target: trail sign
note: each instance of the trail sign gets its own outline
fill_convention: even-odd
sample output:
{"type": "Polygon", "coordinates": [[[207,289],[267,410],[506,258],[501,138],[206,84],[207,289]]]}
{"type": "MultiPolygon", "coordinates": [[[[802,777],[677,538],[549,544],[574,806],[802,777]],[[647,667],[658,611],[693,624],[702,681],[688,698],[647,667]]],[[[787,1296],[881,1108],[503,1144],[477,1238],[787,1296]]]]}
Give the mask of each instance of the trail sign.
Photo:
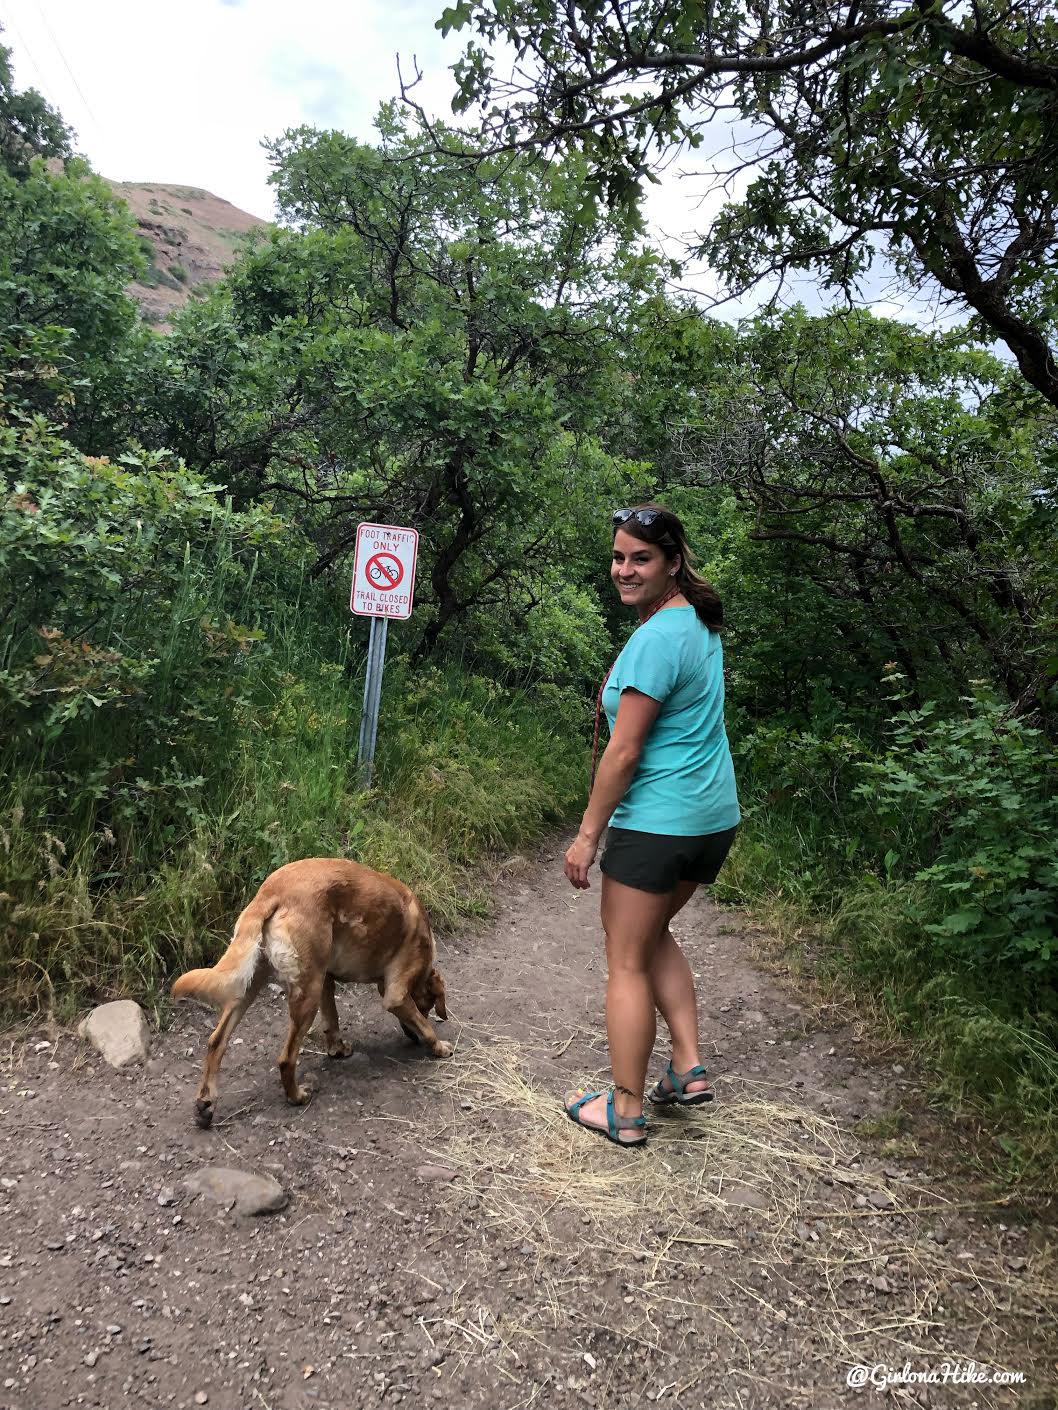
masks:
{"type": "Polygon", "coordinates": [[[411,615],[419,533],[413,529],[383,524],[361,523],[357,531],[349,609],[354,613],[371,617],[358,757],[365,783],[371,786],[389,619],[407,619],[411,615]]]}
{"type": "Polygon", "coordinates": [[[398,619],[411,617],[418,541],[418,533],[414,529],[383,524],[363,523],[358,526],[349,609],[355,614],[398,619]]]}

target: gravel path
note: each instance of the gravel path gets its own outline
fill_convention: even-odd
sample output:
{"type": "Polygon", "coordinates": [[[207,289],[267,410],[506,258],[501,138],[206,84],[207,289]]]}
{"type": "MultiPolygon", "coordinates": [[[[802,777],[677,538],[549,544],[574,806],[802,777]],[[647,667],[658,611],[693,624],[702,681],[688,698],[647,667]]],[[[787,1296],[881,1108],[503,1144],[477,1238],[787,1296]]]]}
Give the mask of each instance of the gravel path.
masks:
{"type": "Polygon", "coordinates": [[[366,988],[338,995],[344,1035],[357,1046],[349,1060],[330,1062],[311,1038],[300,1070],[318,1090],[307,1109],[286,1106],[274,1066],[285,1031],[285,1003],[269,990],[250,1011],[226,1057],[213,1130],[196,1130],[191,1111],[210,1014],[188,1006],[168,1015],[146,1066],[116,1073],[72,1034],[32,1026],[6,1036],[0,1058],[0,1406],[20,1410],[137,1405],[263,1410],[435,1403],[446,1407],[669,1406],[825,1410],[849,1403],[1053,1407],[1057,1286],[1050,1229],[1013,1201],[999,1202],[949,1173],[948,1144],[934,1123],[901,1113],[921,1107],[911,1075],[866,1057],[851,1028],[823,1028],[794,992],[756,963],[741,919],[697,898],[676,922],[704,991],[708,1059],[721,1096],[713,1111],[655,1115],[647,1151],[624,1153],[573,1128],[557,1105],[562,1091],[605,1073],[597,886],[578,894],[563,880],[557,840],[549,856],[511,860],[497,875],[498,911],[489,933],[453,937],[440,946],[457,1054],[445,1063],[419,1057],[366,988]],[[250,1218],[183,1185],[206,1165],[274,1177],[290,1197],[284,1210],[250,1218]],[[849,1389],[846,1376],[855,1365],[939,1376],[949,1379],[849,1389]],[[1025,1373],[1020,1389],[971,1378],[1000,1370],[1025,1373]]]}

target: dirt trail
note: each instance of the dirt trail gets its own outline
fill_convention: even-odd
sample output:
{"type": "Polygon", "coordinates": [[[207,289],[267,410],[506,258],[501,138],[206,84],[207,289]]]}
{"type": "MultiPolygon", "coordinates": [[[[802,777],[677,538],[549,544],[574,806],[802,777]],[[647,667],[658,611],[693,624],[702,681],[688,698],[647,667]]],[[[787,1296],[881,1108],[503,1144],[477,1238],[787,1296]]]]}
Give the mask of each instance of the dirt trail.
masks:
{"type": "Polygon", "coordinates": [[[302,1071],[318,1091],[305,1110],[285,1105],[274,1066],[285,1030],[285,1004],[271,992],[251,1009],[226,1057],[214,1129],[197,1131],[190,1115],[210,1015],[190,1006],[173,1014],[146,1067],[119,1075],[74,1037],[33,1029],[7,1043],[0,1096],[0,1406],[28,1410],[131,1404],[264,1410],[409,1404],[516,1407],[663,1405],[824,1410],[883,1392],[845,1386],[854,1364],[942,1374],[945,1361],[1026,1372],[1022,1390],[976,1382],[897,1385],[890,1404],[1053,1406],[1053,1357],[1040,1342],[1058,1301],[1049,1237],[1015,1208],[981,1204],[942,1174],[944,1151],[919,1150],[911,1136],[865,1142],[856,1122],[912,1101],[909,1077],[864,1063],[852,1032],[814,1028],[795,995],[755,966],[739,918],[697,898],[676,924],[706,996],[704,1029],[720,1096],[714,1111],[654,1116],[648,1151],[624,1153],[573,1128],[557,1106],[561,1092],[605,1071],[597,890],[577,894],[563,881],[557,844],[553,853],[500,871],[496,922],[487,934],[453,938],[441,947],[457,1051],[447,1063],[419,1057],[367,989],[339,995],[344,1034],[358,1049],[347,1061],[329,1062],[310,1038],[302,1071]],[[181,1192],[181,1180],[207,1162],[276,1175],[292,1197],[285,1212],[247,1220],[181,1192]]]}

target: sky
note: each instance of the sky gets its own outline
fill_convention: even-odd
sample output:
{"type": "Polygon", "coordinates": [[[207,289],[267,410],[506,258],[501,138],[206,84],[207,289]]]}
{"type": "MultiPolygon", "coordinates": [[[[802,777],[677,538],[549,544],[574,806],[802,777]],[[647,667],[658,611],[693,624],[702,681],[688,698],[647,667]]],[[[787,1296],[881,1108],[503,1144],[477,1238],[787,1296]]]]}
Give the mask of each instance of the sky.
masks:
{"type": "MultiPolygon", "coordinates": [[[[275,214],[262,140],[303,124],[338,128],[362,140],[372,141],[374,114],[398,89],[398,54],[406,76],[418,64],[424,75],[415,95],[431,115],[449,119],[454,82],[450,70],[465,43],[465,34],[440,35],[434,26],[446,0],[185,0],[163,5],[154,0],[0,0],[1,41],[12,49],[17,88],[35,87],[77,132],[77,148],[101,174],[113,180],[200,186],[253,214],[269,219],[275,214]]],[[[720,197],[701,198],[702,184],[676,166],[648,194],[646,210],[652,235],[673,254],[688,233],[703,229],[720,197]]],[[[717,292],[716,280],[701,266],[686,271],[685,287],[706,299],[717,292]]],[[[879,284],[872,305],[876,313],[899,317],[915,316],[879,284]]],[[[756,299],[731,303],[718,311],[727,319],[752,310],[756,299]]],[[[822,304],[806,281],[796,291],[810,309],[822,304]]]]}
{"type": "Polygon", "coordinates": [[[378,105],[398,91],[397,51],[408,68],[416,54],[425,77],[417,92],[432,111],[449,113],[453,83],[449,71],[462,47],[454,34],[443,40],[433,26],[444,0],[181,0],[167,5],[151,0],[0,0],[0,25],[12,53],[17,88],[36,87],[77,131],[77,147],[100,173],[114,180],[200,186],[256,215],[270,219],[274,213],[262,140],[303,124],[338,128],[369,141],[378,105]]]}

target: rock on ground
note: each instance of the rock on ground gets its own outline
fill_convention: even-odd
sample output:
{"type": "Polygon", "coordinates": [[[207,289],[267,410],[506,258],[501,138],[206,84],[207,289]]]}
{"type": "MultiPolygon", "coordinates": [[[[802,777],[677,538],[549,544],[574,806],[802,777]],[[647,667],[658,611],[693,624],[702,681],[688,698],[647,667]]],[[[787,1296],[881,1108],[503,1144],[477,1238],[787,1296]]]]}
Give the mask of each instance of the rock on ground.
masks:
{"type": "Polygon", "coordinates": [[[120,1000],[99,1006],[83,1020],[78,1029],[79,1035],[89,1041],[111,1066],[119,1069],[133,1063],[145,1062],[150,1050],[150,1033],[144,1012],[138,1004],[130,1000],[120,1000]]]}
{"type": "Polygon", "coordinates": [[[251,1216],[280,1211],[288,1202],[288,1194],[273,1177],[252,1174],[228,1167],[206,1166],[184,1180],[184,1187],[188,1194],[205,1196],[244,1216],[251,1216]]]}

